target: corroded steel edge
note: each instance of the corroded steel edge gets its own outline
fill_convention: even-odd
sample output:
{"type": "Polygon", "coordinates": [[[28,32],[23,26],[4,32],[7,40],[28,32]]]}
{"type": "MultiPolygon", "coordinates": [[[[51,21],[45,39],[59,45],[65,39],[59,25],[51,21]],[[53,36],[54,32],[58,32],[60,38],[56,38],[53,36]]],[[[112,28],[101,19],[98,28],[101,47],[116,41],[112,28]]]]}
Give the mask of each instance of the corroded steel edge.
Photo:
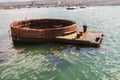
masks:
{"type": "MultiPolygon", "coordinates": [[[[89,41],[81,40],[73,39],[75,40],[64,38],[57,38],[57,36],[64,36],[75,33],[77,36],[78,29],[76,24],[77,23],[72,21],[73,23],[72,25],[63,27],[62,28],[58,28],[44,29],[36,29],[24,28],[20,28],[24,26],[28,26],[31,24],[26,24],[25,21],[17,21],[19,22],[14,22],[11,24],[10,24],[12,36],[13,41],[16,42],[29,42],[27,43],[32,42],[36,43],[41,42],[39,43],[44,42],[60,42],[64,43],[77,44],[90,46],[95,47],[99,47],[103,37],[101,37],[99,41],[96,43],[97,42],[93,42],[93,43],[89,41]],[[23,23],[24,23],[24,25],[20,25],[23,23]]],[[[30,21],[39,20],[44,20],[42,19],[34,19],[32,20],[27,20],[26,22],[30,21]]],[[[102,36],[103,34],[101,33],[97,33],[100,34],[102,36]]],[[[56,20],[60,20],[62,19],[58,19],[56,20]]],[[[49,20],[51,20],[50,18],[49,20]]],[[[97,36],[96,37],[97,39],[97,36]]]]}

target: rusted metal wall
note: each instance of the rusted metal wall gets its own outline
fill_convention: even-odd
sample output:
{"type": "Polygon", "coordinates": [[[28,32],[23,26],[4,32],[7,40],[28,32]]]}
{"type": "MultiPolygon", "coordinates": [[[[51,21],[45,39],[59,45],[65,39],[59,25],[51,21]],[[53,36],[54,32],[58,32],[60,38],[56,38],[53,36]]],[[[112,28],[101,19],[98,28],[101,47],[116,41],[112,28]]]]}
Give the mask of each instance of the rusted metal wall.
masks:
{"type": "MultiPolygon", "coordinates": [[[[15,22],[10,25],[11,27],[11,29],[12,37],[23,38],[54,38],[58,36],[61,36],[69,34],[77,31],[77,27],[76,23],[74,23],[71,25],[63,27],[55,28],[41,29],[39,29],[29,28],[31,24],[30,22],[32,21],[28,20],[30,21],[26,20],[28,21],[23,21],[15,22]]],[[[36,22],[37,25],[38,23],[36,20],[37,24],[36,22]]],[[[64,19],[63,21],[65,21],[64,19]]]]}

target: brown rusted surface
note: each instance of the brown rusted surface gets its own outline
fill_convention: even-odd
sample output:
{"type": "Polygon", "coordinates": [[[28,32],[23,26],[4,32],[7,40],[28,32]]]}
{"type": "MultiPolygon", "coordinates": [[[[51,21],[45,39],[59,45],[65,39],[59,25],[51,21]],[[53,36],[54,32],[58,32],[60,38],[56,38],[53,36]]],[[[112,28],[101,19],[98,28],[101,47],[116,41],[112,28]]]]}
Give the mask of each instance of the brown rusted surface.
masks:
{"type": "Polygon", "coordinates": [[[103,34],[102,33],[88,32],[87,29],[87,25],[85,28],[84,27],[82,32],[79,32],[77,28],[76,22],[68,20],[58,19],[31,19],[33,20],[29,20],[14,22],[10,25],[11,27],[11,32],[13,41],[22,42],[50,42],[48,41],[57,42],[61,42],[77,44],[86,45],[95,46],[99,46],[102,40],[103,36],[102,36],[103,34]]]}
{"type": "Polygon", "coordinates": [[[53,38],[57,36],[61,36],[76,32],[77,31],[77,27],[75,22],[68,20],[52,19],[33,19],[35,20],[30,20],[22,21],[14,22],[10,25],[11,27],[12,36],[18,37],[33,38],[53,38]]]}
{"type": "Polygon", "coordinates": [[[103,38],[103,33],[98,32],[100,33],[96,32],[86,31],[88,32],[79,32],[83,34],[78,38],[77,39],[77,34],[75,33],[69,35],[63,36],[59,36],[57,37],[58,41],[59,39],[63,42],[68,43],[66,42],[70,43],[82,45],[86,45],[95,47],[99,47],[101,42],[103,38]]]}

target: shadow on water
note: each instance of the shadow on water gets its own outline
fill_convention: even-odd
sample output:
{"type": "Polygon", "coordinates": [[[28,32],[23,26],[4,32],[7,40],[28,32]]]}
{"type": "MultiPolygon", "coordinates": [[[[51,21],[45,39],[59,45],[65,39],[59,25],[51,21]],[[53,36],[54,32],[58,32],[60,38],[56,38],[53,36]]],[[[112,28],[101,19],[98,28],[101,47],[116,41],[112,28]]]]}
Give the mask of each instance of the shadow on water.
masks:
{"type": "Polygon", "coordinates": [[[39,43],[38,45],[37,43],[13,43],[14,44],[14,47],[15,49],[20,49],[24,51],[22,53],[26,53],[31,51],[33,54],[30,54],[30,55],[37,55],[37,54],[46,55],[49,54],[49,52],[53,53],[53,54],[61,54],[62,51],[63,50],[67,48],[67,45],[64,45],[64,44],[56,44],[56,43],[39,43]],[[24,49],[24,50],[23,50],[24,49]]]}
{"type": "Polygon", "coordinates": [[[69,45],[63,44],[49,43],[42,43],[38,44],[30,43],[32,44],[26,43],[14,43],[14,48],[20,50],[21,50],[20,54],[25,54],[25,56],[38,56],[36,55],[40,56],[38,55],[43,55],[48,61],[49,62],[53,64],[58,68],[63,68],[61,69],[65,68],[71,64],[71,63],[62,57],[63,53],[63,50],[67,49],[69,45]]]}
{"type": "Polygon", "coordinates": [[[60,69],[65,69],[72,64],[67,60],[58,55],[54,55],[54,53],[50,53],[48,54],[47,54],[45,58],[49,61],[53,63],[53,65],[54,63],[56,67],[60,69]]]}
{"type": "MultiPolygon", "coordinates": [[[[82,70],[78,67],[82,67],[87,64],[84,64],[85,61],[83,60],[86,58],[82,58],[83,56],[81,57],[81,50],[86,50],[85,54],[86,53],[88,49],[90,52],[90,49],[82,48],[79,46],[69,45],[65,44],[49,43],[34,44],[22,43],[16,43],[18,44],[13,44],[13,48],[17,51],[20,51],[16,53],[15,53],[17,57],[14,59],[10,62],[9,61],[10,67],[9,65],[6,67],[9,67],[8,71],[12,73],[5,74],[10,76],[19,71],[18,76],[21,78],[28,76],[27,77],[28,80],[33,80],[35,79],[28,77],[31,76],[36,76],[38,80],[45,80],[54,79],[58,80],[62,79],[63,80],[65,79],[72,80],[71,78],[73,77],[76,78],[77,75],[79,77],[81,75],[84,77],[83,73],[78,70],[82,70]],[[78,61],[79,59],[83,61],[84,62],[80,62],[78,61]],[[79,63],[78,65],[76,62],[76,60],[79,63]],[[22,74],[21,70],[24,71],[22,74]],[[74,73],[76,76],[73,76],[74,73]],[[13,72],[11,71],[14,70],[13,72]]],[[[8,77],[8,78],[12,80],[13,79],[17,77],[13,76],[12,78],[8,77]]],[[[4,68],[2,68],[3,72],[2,76],[3,74],[4,76],[4,68]]],[[[3,80],[6,79],[6,76],[2,78],[3,80]]],[[[1,62],[3,62],[2,59],[1,62]]],[[[87,59],[89,60],[88,57],[87,59]]]]}
{"type": "MultiPolygon", "coordinates": [[[[70,67],[72,64],[67,60],[60,55],[64,54],[61,52],[66,49],[68,46],[69,45],[59,44],[52,43],[40,44],[24,44],[20,43],[18,44],[14,44],[14,47],[13,47],[16,51],[20,51],[16,53],[15,53],[17,57],[12,60],[13,59],[9,59],[12,61],[8,61],[8,64],[10,65],[2,64],[5,65],[7,67],[8,67],[10,68],[6,70],[12,73],[8,74],[10,73],[6,74],[8,73],[5,74],[10,76],[8,77],[5,76],[1,78],[4,79],[2,80],[7,79],[8,79],[8,78],[12,80],[12,79],[16,79],[16,77],[15,76],[11,77],[14,73],[19,72],[17,75],[20,77],[18,78],[22,78],[26,77],[29,80],[33,80],[35,79],[28,77],[34,75],[35,77],[36,75],[38,79],[43,80],[41,79],[45,80],[45,79],[47,80],[51,78],[51,76],[55,76],[53,75],[58,74],[58,70],[63,71],[70,67]],[[12,70],[15,69],[14,71],[12,70]],[[23,72],[20,71],[22,70],[23,72]],[[40,77],[43,76],[45,77],[40,77]]],[[[2,72],[2,75],[4,75],[4,68],[1,68],[2,72]]],[[[0,62],[3,62],[1,59],[0,62]]]]}
{"type": "Polygon", "coordinates": [[[56,64],[56,66],[62,67],[70,64],[70,61],[66,59],[65,55],[66,56],[67,54],[67,57],[73,56],[72,57],[74,56],[70,54],[78,55],[82,55],[81,54],[85,56],[89,55],[90,56],[94,55],[92,52],[94,50],[96,50],[96,48],[92,48],[84,46],[76,45],[61,44],[53,43],[43,43],[39,44],[41,43],[37,44],[31,43],[32,44],[26,43],[14,43],[14,48],[22,51],[20,53],[25,55],[26,56],[36,56],[43,55],[46,59],[54,64],[56,64]],[[91,51],[91,54],[90,52],[91,51]],[[85,53],[87,54],[84,54],[85,53]],[[61,65],[62,64],[64,65],[61,65]]]}
{"type": "Polygon", "coordinates": [[[56,43],[50,42],[52,43],[13,43],[14,48],[18,50],[22,50],[21,51],[22,54],[31,55],[36,55],[40,54],[45,56],[49,54],[55,55],[59,55],[64,54],[65,49],[66,50],[69,51],[73,49],[74,47],[74,52],[80,51],[78,52],[80,52],[84,50],[86,53],[92,50],[95,50],[96,51],[100,49],[97,47],[93,47],[84,45],[80,45],[76,44],[77,45],[70,44],[56,43]]]}

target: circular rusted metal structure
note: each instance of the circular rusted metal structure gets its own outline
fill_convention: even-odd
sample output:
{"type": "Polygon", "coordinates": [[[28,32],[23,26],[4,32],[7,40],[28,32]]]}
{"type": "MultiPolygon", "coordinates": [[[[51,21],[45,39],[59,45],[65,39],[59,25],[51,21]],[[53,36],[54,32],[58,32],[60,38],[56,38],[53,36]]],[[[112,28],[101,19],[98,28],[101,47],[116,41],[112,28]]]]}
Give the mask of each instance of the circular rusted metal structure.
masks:
{"type": "Polygon", "coordinates": [[[28,42],[26,41],[36,42],[40,42],[41,40],[44,41],[43,39],[47,40],[54,39],[58,36],[63,36],[68,35],[74,33],[78,32],[77,31],[77,27],[76,22],[70,20],[58,19],[32,19],[30,20],[18,21],[11,23],[10,28],[11,26],[11,32],[13,41],[22,41],[26,42],[24,41],[28,42]]]}

